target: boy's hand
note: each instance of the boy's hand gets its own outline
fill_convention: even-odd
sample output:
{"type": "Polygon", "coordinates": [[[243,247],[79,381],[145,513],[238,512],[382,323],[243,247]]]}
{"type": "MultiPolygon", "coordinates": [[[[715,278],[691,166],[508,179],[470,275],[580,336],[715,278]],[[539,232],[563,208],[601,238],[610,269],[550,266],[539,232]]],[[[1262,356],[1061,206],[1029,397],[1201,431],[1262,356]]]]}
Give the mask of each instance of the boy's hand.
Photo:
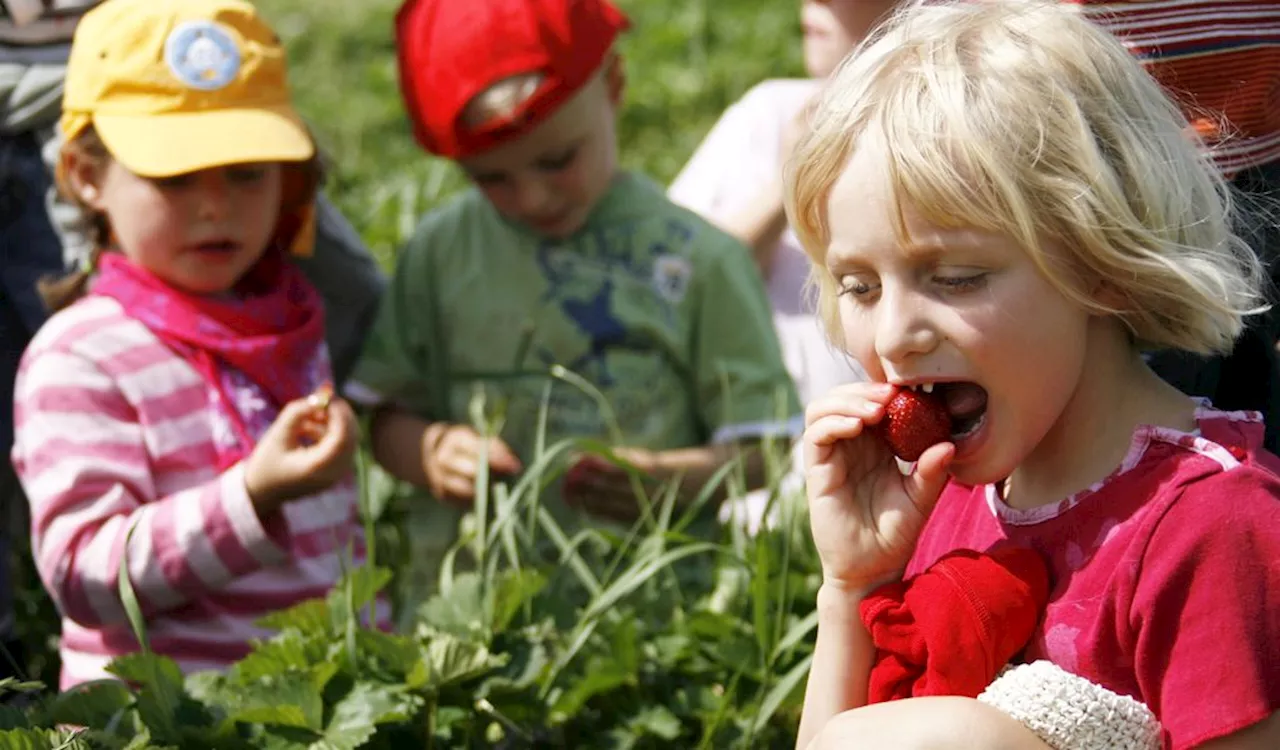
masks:
{"type": "Polygon", "coordinates": [[[956,449],[950,442],[932,446],[918,459],[910,476],[902,475],[887,444],[877,436],[866,434],[866,427],[880,422],[896,388],[887,384],[862,382],[840,386],[810,404],[806,411],[806,428],[803,439],[807,494],[814,542],[823,564],[824,580],[843,590],[865,591],[901,573],[913,551],[919,535],[947,480],[947,469],[956,449]]]}
{"type": "MultiPolygon", "coordinates": [[[[430,490],[437,499],[463,507],[469,507],[474,499],[476,477],[479,469],[480,449],[484,438],[471,426],[436,422],[428,427],[423,439],[423,466],[430,490]]],[[[501,474],[516,474],[522,470],[521,463],[509,446],[499,438],[490,438],[487,447],[487,458],[490,471],[501,474]]]]}
{"type": "MultiPolygon", "coordinates": [[[[579,459],[566,474],[562,489],[566,503],[596,516],[623,523],[632,523],[641,516],[641,508],[630,475],[623,468],[597,456],[587,455],[579,459]]],[[[630,464],[645,475],[645,483],[651,490],[655,482],[665,478],[656,453],[638,448],[615,448],[614,455],[630,464]]]]}
{"type": "Polygon", "coordinates": [[[349,475],[353,467],[353,456],[357,445],[358,429],[354,412],[346,402],[329,396],[318,403],[316,399],[298,399],[286,404],[271,426],[263,435],[246,461],[244,469],[245,487],[260,516],[269,515],[288,502],[326,489],[349,475]]]}

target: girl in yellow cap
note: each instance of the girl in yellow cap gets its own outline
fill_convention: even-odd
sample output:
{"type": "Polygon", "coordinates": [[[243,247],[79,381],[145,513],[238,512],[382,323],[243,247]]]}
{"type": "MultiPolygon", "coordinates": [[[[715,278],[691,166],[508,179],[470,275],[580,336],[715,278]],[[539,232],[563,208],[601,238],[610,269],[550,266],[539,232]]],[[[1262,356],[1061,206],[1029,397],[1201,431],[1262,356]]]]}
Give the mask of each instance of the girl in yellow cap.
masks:
{"type": "Polygon", "coordinates": [[[310,247],[311,210],[319,175],[312,138],[290,104],[283,49],[250,4],[236,0],[109,0],[83,17],[75,36],[68,68],[61,126],[66,140],[57,174],[61,190],[93,213],[99,229],[94,273],[73,276],[44,289],[52,307],[62,308],[38,334],[23,358],[18,381],[14,463],[32,507],[33,550],[42,578],[63,615],[61,687],[104,676],[110,659],[138,648],[116,588],[124,566],[144,611],[151,647],[188,670],[223,667],[247,653],[249,640],[266,635],[253,623],[264,614],[325,593],[337,581],[348,546],[364,557],[351,464],[358,434],[352,409],[326,389],[331,378],[320,299],[288,256],[310,247]]]}

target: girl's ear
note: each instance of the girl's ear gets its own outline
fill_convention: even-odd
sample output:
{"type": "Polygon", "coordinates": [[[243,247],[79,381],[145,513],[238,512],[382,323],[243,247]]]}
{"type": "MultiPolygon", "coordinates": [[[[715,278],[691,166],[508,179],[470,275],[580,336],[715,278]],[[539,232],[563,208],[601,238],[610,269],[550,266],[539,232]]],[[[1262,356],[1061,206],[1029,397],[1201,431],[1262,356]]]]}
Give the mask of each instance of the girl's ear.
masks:
{"type": "Polygon", "coordinates": [[[102,164],[73,150],[64,150],[60,156],[59,171],[63,179],[63,188],[71,193],[68,197],[78,201],[88,208],[97,211],[105,211],[100,187],[102,179],[102,164]]]}
{"type": "Polygon", "coordinates": [[[1131,308],[1131,301],[1121,290],[1105,279],[1095,279],[1089,294],[1093,301],[1109,310],[1114,310],[1124,312],[1131,308]]]}

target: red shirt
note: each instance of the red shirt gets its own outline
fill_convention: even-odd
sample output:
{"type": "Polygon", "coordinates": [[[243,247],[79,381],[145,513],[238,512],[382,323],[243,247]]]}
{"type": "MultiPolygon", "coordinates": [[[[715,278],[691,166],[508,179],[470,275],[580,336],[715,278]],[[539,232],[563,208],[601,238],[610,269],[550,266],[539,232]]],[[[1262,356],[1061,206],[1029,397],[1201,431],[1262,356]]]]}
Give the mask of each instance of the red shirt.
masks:
{"type": "Polygon", "coordinates": [[[906,575],[916,575],[948,551],[962,549],[985,551],[1010,544],[1041,551],[1050,565],[1052,584],[1049,606],[1025,655],[1026,661],[1045,659],[1120,694],[1131,696],[1149,706],[1165,727],[1165,747],[1190,748],[1261,721],[1280,706],[1280,481],[1275,470],[1280,460],[1261,449],[1263,429],[1256,413],[1198,412],[1201,437],[1162,428],[1138,429],[1124,463],[1106,481],[1055,504],[1021,512],[1002,503],[995,486],[969,487],[953,482],[944,492],[919,541],[906,575]]]}

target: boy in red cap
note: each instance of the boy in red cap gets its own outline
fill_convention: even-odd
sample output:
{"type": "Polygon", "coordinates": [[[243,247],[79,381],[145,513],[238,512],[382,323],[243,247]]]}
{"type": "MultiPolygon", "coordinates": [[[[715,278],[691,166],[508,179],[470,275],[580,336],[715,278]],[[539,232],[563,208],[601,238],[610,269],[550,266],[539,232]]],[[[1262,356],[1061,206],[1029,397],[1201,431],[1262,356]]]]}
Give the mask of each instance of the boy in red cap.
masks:
{"type": "MultiPolygon", "coordinates": [[[[768,304],[749,252],[734,239],[666,199],[660,185],[618,167],[615,121],[623,87],[622,66],[613,44],[628,20],[606,0],[491,0],[481,3],[408,0],[395,19],[401,86],[417,140],[427,151],[457,161],[475,187],[424,218],[404,252],[348,393],[357,400],[378,404],[371,427],[375,457],[393,476],[423,486],[454,509],[470,507],[482,438],[469,424],[468,403],[482,385],[490,408],[502,412],[501,433],[486,446],[489,466],[498,473],[517,473],[533,458],[540,403],[549,392],[548,444],[568,436],[608,438],[607,417],[585,392],[549,375],[560,364],[603,392],[624,434],[620,454],[656,479],[680,474],[693,492],[747,443],[768,435],[795,435],[800,410],[771,325],[768,304]]],[[[599,518],[634,519],[639,509],[626,475],[611,465],[593,462],[578,465],[564,499],[599,518]]]]}

